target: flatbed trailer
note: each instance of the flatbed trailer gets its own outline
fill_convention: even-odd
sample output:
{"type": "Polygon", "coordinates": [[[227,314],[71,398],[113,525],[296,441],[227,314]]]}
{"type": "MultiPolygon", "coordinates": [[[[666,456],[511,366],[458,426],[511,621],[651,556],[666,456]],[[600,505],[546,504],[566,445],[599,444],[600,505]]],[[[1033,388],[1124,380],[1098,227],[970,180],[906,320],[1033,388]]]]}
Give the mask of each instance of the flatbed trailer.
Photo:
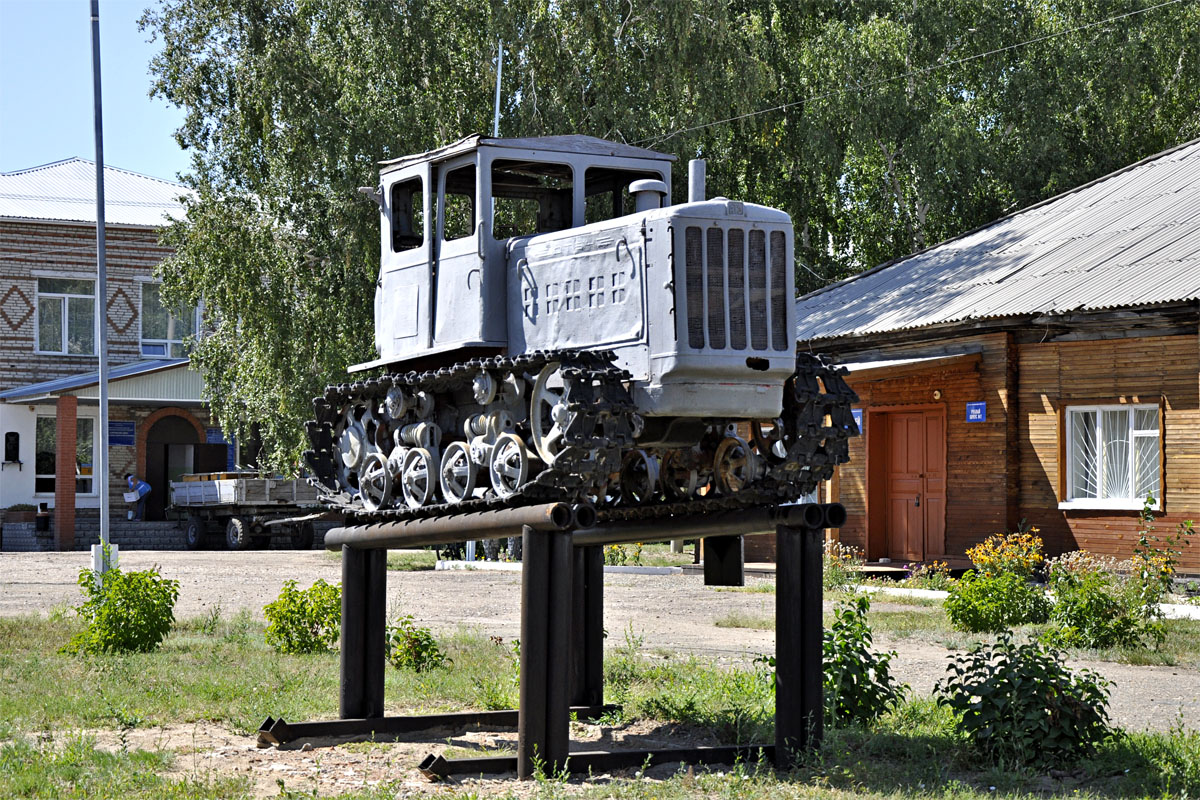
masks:
{"type": "Polygon", "coordinates": [[[188,549],[200,549],[210,537],[223,536],[225,545],[231,550],[268,547],[272,536],[288,535],[295,549],[311,549],[314,539],[314,521],[328,514],[318,503],[315,488],[305,480],[263,476],[255,472],[221,472],[183,475],[181,480],[171,482],[171,508],[181,513],[181,523],[188,549]]]}

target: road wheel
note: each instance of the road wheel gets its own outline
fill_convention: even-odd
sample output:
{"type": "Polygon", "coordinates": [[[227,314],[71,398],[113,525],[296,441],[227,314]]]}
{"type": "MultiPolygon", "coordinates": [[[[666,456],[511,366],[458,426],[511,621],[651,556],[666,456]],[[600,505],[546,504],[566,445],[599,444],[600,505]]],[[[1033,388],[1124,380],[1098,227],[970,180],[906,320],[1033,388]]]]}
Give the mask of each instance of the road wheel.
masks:
{"type": "Polygon", "coordinates": [[[204,544],[206,531],[206,526],[203,518],[195,514],[190,514],[186,519],[184,526],[184,533],[185,545],[188,550],[197,550],[202,548],[204,544]]]}
{"type": "Polygon", "coordinates": [[[313,546],[315,538],[315,531],[313,522],[310,520],[300,522],[294,529],[292,536],[292,545],[294,549],[301,550],[311,550],[313,546]]]}
{"type": "Polygon", "coordinates": [[[229,550],[239,551],[248,549],[251,543],[250,529],[251,523],[249,518],[236,516],[230,518],[226,527],[226,543],[229,550]]]}

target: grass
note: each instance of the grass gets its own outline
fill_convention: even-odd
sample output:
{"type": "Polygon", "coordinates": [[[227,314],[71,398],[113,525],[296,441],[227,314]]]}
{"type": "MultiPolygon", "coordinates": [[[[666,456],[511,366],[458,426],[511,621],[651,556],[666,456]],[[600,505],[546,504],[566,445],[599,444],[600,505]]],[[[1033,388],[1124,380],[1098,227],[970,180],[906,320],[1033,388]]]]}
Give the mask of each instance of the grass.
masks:
{"type": "Polygon", "coordinates": [[[734,610],[716,619],[713,624],[720,628],[744,628],[762,630],[775,630],[776,622],[773,615],[762,615],[744,611],[734,610]]]}
{"type": "Polygon", "coordinates": [[[419,571],[434,570],[438,556],[434,550],[423,550],[421,551],[389,552],[387,559],[387,571],[419,571]]]}
{"type": "MultiPolygon", "coordinates": [[[[262,624],[245,614],[214,625],[204,618],[184,621],[154,653],[74,657],[56,652],[76,628],[75,621],[29,617],[0,619],[0,718],[17,731],[115,727],[130,724],[135,728],[207,720],[223,723],[244,734],[253,733],[268,715],[298,720],[337,716],[339,654],[279,655],[264,644],[262,624]]],[[[461,632],[442,641],[456,668],[422,673],[388,670],[386,688],[390,713],[419,706],[430,711],[475,707],[514,707],[516,696],[511,651],[506,645],[461,632]]]]}
{"type": "Polygon", "coordinates": [[[745,593],[765,593],[774,594],[776,590],[775,584],[767,582],[757,582],[746,586],[730,587],[710,587],[713,591],[720,592],[745,593]]]}
{"type": "Polygon", "coordinates": [[[685,548],[686,552],[682,553],[671,553],[669,543],[652,543],[643,545],[641,556],[641,566],[679,566],[693,563],[694,559],[692,552],[694,545],[689,545],[685,548]]]}
{"type": "MultiPolygon", "coordinates": [[[[170,751],[99,751],[86,736],[67,734],[52,742],[35,735],[37,731],[147,727],[205,719],[224,723],[248,735],[267,714],[302,719],[336,715],[337,655],[279,656],[264,647],[261,625],[244,614],[232,619],[185,619],[155,654],[78,658],[56,652],[76,627],[73,619],[28,617],[0,621],[0,798],[249,798],[251,790],[244,779],[211,772],[178,774],[170,751]]],[[[571,796],[640,800],[703,796],[738,800],[791,800],[795,798],[977,798],[1045,796],[1111,798],[1196,796],[1200,791],[1200,733],[1187,732],[1119,734],[1081,764],[1050,776],[1011,765],[983,766],[956,731],[951,713],[927,699],[910,699],[869,728],[829,729],[820,753],[788,774],[747,763],[724,768],[685,770],[654,783],[621,777],[584,786],[545,778],[532,788],[537,797],[571,796]]],[[[605,722],[615,726],[634,719],[658,720],[685,738],[734,744],[769,742],[773,739],[773,679],[762,663],[731,669],[697,657],[647,658],[645,641],[628,629],[623,643],[609,652],[605,663],[606,699],[623,707],[605,722]]],[[[421,674],[388,670],[389,711],[511,706],[517,698],[512,650],[508,643],[464,632],[442,638],[454,666],[421,674]]],[[[929,612],[872,612],[878,630],[919,632],[931,624],[929,612]]],[[[348,800],[395,797],[403,787],[402,779],[343,796],[348,800]]],[[[1188,641],[1200,635],[1200,625],[1187,624],[1188,641]]]]}

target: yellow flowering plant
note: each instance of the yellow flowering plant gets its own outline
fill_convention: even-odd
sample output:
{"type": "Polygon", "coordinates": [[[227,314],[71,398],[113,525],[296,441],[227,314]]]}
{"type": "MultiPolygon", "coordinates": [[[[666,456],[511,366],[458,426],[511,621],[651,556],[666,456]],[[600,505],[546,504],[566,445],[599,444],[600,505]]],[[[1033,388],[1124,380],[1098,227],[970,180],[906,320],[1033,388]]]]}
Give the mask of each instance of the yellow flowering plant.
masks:
{"type": "Polygon", "coordinates": [[[991,577],[1006,573],[1015,574],[1027,578],[1045,561],[1042,554],[1043,542],[1037,534],[1040,530],[1034,526],[1014,533],[994,534],[979,544],[967,549],[967,554],[979,575],[991,577]]]}

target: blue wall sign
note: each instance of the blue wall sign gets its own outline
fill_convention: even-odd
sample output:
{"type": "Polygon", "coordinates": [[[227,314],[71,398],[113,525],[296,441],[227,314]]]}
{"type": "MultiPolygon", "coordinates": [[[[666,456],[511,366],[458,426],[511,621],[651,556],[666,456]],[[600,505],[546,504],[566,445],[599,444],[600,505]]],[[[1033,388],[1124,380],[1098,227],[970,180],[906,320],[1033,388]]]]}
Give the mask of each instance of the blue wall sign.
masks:
{"type": "Polygon", "coordinates": [[[863,431],[863,409],[852,409],[852,415],[860,433],[863,431]]]}
{"type": "Polygon", "coordinates": [[[226,469],[231,471],[236,468],[236,441],[227,441],[220,427],[206,428],[206,443],[211,444],[227,444],[227,458],[226,469]]]}
{"type": "Polygon", "coordinates": [[[108,426],[109,446],[127,446],[131,447],[136,446],[136,427],[134,421],[126,421],[110,420],[108,426]]]}
{"type": "Polygon", "coordinates": [[[987,418],[986,411],[986,402],[968,402],[966,405],[966,422],[985,422],[987,418]]]}

